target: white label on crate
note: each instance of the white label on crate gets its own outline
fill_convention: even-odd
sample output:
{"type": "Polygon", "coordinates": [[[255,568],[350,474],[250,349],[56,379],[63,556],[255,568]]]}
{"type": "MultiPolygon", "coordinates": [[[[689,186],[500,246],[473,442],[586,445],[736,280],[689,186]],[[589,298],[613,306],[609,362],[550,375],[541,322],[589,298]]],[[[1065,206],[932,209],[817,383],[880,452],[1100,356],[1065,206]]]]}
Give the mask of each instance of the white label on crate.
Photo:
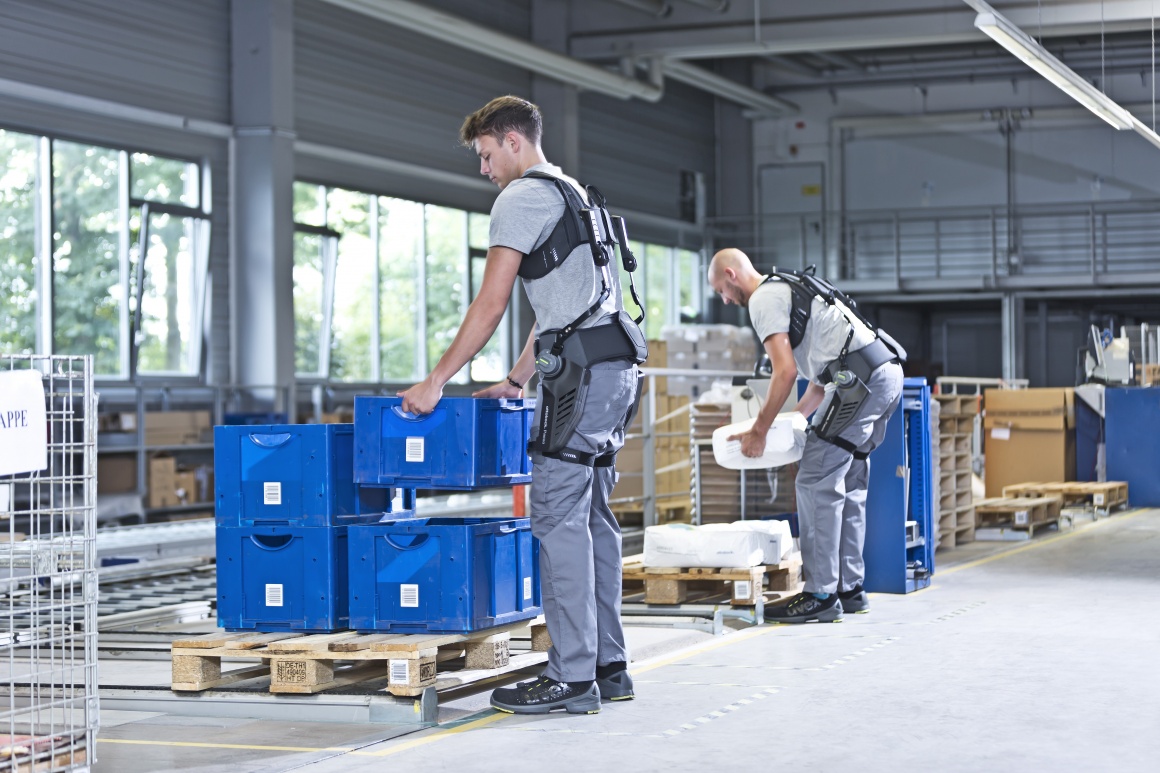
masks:
{"type": "MultiPolygon", "coordinates": [[[[1105,495],[1102,493],[1094,493],[1093,496],[1093,504],[1097,506],[1104,505],[1105,501],[1105,495]]],[[[0,506],[0,511],[4,510],[0,506]]]]}
{"type": "Polygon", "coordinates": [[[991,438],[993,439],[1006,441],[1010,439],[1011,432],[1010,428],[996,427],[991,429],[991,438]]]}
{"type": "Polygon", "coordinates": [[[282,499],[281,482],[265,482],[263,485],[263,505],[282,505],[282,499]]]}
{"type": "Polygon", "coordinates": [[[419,608],[419,586],[416,584],[404,584],[400,586],[400,606],[404,608],[419,608]]]}
{"type": "MultiPolygon", "coordinates": [[[[40,372],[35,370],[11,370],[0,373],[0,475],[6,475],[38,471],[47,467],[47,444],[48,440],[44,386],[40,372]]],[[[81,420],[69,422],[57,422],[54,426],[54,442],[82,443],[81,420]]]]}
{"type": "Polygon", "coordinates": [[[751,581],[745,580],[734,581],[734,599],[741,600],[747,600],[751,598],[752,590],[752,586],[751,581]]]}
{"type": "Polygon", "coordinates": [[[422,437],[407,437],[405,447],[405,461],[409,463],[416,462],[420,463],[424,461],[425,451],[425,439],[422,437]]]}
{"type": "Polygon", "coordinates": [[[531,600],[533,596],[532,587],[532,577],[525,577],[523,581],[523,600],[531,600]]]}
{"type": "Polygon", "coordinates": [[[1015,525],[1028,525],[1029,515],[1028,511],[1016,511],[1014,515],[1015,525]]]}
{"type": "Polygon", "coordinates": [[[407,685],[409,682],[409,676],[408,661],[404,659],[391,659],[389,662],[389,684],[394,685],[407,685]]]}
{"type": "Polygon", "coordinates": [[[265,584],[265,601],[267,607],[282,607],[284,597],[282,584],[265,584]]]}

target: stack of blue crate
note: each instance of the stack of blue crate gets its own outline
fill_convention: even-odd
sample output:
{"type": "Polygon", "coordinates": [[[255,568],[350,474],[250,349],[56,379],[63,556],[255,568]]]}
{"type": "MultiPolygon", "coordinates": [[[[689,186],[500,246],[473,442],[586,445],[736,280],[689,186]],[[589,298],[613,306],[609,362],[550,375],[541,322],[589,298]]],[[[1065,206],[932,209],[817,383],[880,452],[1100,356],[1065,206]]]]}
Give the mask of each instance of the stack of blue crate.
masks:
{"type": "Polygon", "coordinates": [[[348,530],[355,524],[378,521],[391,510],[392,489],[380,487],[359,487],[354,481],[354,428],[352,424],[216,426],[214,438],[219,625],[229,630],[311,632],[327,632],[349,627],[348,530]]]}
{"type": "MultiPolygon", "coordinates": [[[[350,627],[362,631],[409,633],[464,633],[533,618],[541,613],[537,546],[527,518],[386,518],[382,522],[353,525],[348,528],[350,579],[350,627]]],[[[431,414],[419,416],[403,412],[399,397],[355,397],[355,481],[360,485],[421,489],[470,490],[527,484],[531,478],[531,464],[527,451],[535,408],[533,400],[443,398],[431,414]]]]}

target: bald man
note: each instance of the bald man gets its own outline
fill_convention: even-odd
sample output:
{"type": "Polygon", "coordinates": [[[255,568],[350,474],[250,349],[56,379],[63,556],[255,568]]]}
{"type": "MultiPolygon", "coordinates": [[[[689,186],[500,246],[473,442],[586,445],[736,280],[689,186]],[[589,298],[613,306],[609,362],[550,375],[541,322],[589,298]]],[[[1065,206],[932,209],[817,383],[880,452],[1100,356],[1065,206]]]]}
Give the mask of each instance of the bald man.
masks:
{"type": "Polygon", "coordinates": [[[753,458],[763,454],[768,430],[793,389],[799,374],[811,382],[794,409],[806,415],[815,414],[796,480],[805,591],[782,605],[765,608],[767,620],[785,623],[832,622],[847,612],[867,612],[870,606],[862,585],[865,571],[862,556],[870,452],[882,442],[888,422],[900,403],[903,372],[893,352],[855,315],[817,297],[795,310],[791,288],[785,280],[759,273],[745,253],[732,247],[715,253],[708,270],[708,282],[724,303],[746,306],[752,323],[772,363],[770,390],[750,431],[730,439],[740,439],[743,453],[753,458]],[[847,426],[830,439],[823,439],[814,431],[834,395],[833,378],[844,350],[847,369],[859,375],[870,393],[847,426]]]}

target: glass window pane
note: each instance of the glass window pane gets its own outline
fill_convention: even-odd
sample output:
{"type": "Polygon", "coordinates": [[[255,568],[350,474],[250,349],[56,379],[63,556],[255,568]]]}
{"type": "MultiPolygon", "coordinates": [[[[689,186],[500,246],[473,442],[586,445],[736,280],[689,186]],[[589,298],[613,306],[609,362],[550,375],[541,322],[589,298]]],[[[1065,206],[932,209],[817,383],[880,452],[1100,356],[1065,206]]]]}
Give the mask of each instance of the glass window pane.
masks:
{"type": "Polygon", "coordinates": [[[0,351],[5,354],[30,354],[35,352],[37,318],[36,272],[38,263],[36,257],[36,183],[38,159],[38,137],[0,130],[0,289],[0,351]]]}
{"type": "Polygon", "coordinates": [[[323,316],[323,237],[312,234],[295,233],[294,241],[293,298],[295,325],[295,365],[297,373],[316,375],[320,372],[320,339],[323,316]]]}
{"type": "MultiPolygon", "coordinates": [[[[506,328],[507,315],[505,314],[495,332],[470,364],[470,376],[472,381],[481,382],[496,382],[504,379],[508,369],[504,360],[503,338],[506,328]]],[[[486,257],[472,257],[472,299],[478,296],[486,266],[486,257]]]]}
{"type": "Polygon", "coordinates": [[[293,201],[294,221],[304,225],[325,226],[325,203],[326,187],[312,183],[295,182],[293,189],[293,201]]]}
{"type": "MultiPolygon", "coordinates": [[[[199,335],[200,314],[195,314],[197,281],[195,274],[194,245],[195,219],[173,217],[166,214],[152,214],[150,218],[144,269],[144,281],[141,310],[141,334],[137,364],[137,372],[196,373],[197,364],[192,362],[190,354],[194,335],[199,335]]],[[[137,242],[134,238],[133,256],[135,267],[139,260],[137,242]]],[[[139,209],[134,220],[139,222],[139,209]]]]}
{"type": "Polygon", "coordinates": [[[490,224],[490,216],[486,214],[476,213],[469,213],[469,247],[476,249],[488,250],[490,243],[489,230],[490,224]]]}
{"type": "Polygon", "coordinates": [[[380,261],[381,292],[380,309],[381,378],[385,381],[407,381],[422,378],[425,374],[420,373],[419,347],[423,340],[420,327],[422,312],[419,305],[423,268],[424,206],[419,203],[385,197],[379,197],[380,261]]]}
{"type": "Polygon", "coordinates": [[[427,265],[427,338],[428,368],[433,367],[454,339],[466,309],[465,284],[467,253],[467,218],[462,210],[425,205],[427,265]]]}
{"type": "MultiPolygon", "coordinates": [[[[692,320],[698,317],[700,313],[702,283],[707,282],[700,269],[700,256],[698,252],[682,249],[677,251],[678,270],[679,314],[681,318],[692,320]]],[[[682,319],[675,319],[674,322],[678,322],[682,319]]]]}
{"type": "Polygon", "coordinates": [[[669,258],[671,253],[671,248],[653,244],[646,244],[644,253],[645,275],[645,303],[647,310],[644,326],[647,335],[654,338],[659,337],[662,326],[669,322],[669,290],[671,279],[671,270],[669,258]]]}
{"type": "Polygon", "coordinates": [[[182,160],[163,158],[143,153],[135,153],[130,156],[131,197],[145,200],[181,204],[192,207],[199,207],[199,169],[197,164],[182,160]]]}
{"type": "Polygon", "coordinates": [[[330,377],[337,380],[356,381],[369,381],[373,379],[371,347],[373,312],[375,258],[370,225],[370,195],[341,189],[329,189],[327,196],[328,226],[340,233],[335,281],[330,360],[330,377]]]}
{"type": "Polygon", "coordinates": [[[121,214],[118,195],[119,153],[115,150],[56,141],[53,154],[54,198],[53,273],[54,351],[59,354],[95,354],[95,372],[99,375],[121,375],[120,325],[123,291],[121,286],[119,232],[121,214]]]}

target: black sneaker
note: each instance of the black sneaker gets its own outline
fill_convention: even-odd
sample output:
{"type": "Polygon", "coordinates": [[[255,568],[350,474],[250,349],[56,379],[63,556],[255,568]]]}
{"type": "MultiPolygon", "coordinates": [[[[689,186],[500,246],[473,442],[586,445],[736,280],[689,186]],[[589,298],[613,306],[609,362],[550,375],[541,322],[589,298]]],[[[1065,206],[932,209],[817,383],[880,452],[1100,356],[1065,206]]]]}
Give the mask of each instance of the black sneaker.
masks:
{"type": "Polygon", "coordinates": [[[860,584],[854,588],[848,591],[838,593],[838,595],[843,611],[848,613],[865,614],[869,612],[869,602],[868,597],[860,584]]]}
{"type": "Polygon", "coordinates": [[[841,619],[843,608],[836,594],[831,594],[825,599],[818,599],[811,593],[800,593],[790,599],[787,604],[765,608],[765,618],[767,622],[788,623],[804,623],[815,620],[821,622],[833,622],[841,619]]]}
{"type": "Polygon", "coordinates": [[[596,684],[599,690],[600,696],[602,700],[619,701],[631,700],[634,698],[633,681],[627,670],[622,670],[605,677],[596,679],[596,684]]]}
{"type": "Polygon", "coordinates": [[[565,682],[561,682],[545,677],[541,677],[535,680],[518,684],[510,688],[500,688],[493,691],[490,701],[492,707],[504,712],[516,714],[545,714],[557,709],[564,709],[571,714],[595,714],[600,712],[600,693],[595,683],[590,683],[587,689],[578,689],[565,682]]]}

